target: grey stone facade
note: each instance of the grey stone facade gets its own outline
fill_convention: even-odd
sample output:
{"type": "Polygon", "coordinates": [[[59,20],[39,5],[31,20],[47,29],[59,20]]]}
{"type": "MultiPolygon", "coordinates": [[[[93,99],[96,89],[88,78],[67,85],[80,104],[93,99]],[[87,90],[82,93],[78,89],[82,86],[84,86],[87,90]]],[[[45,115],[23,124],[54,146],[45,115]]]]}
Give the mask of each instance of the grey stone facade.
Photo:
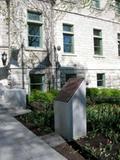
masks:
{"type": "MultiPolygon", "coordinates": [[[[11,69],[10,74],[16,75],[15,79],[18,79],[20,88],[22,84],[23,79],[22,74],[24,74],[25,85],[27,92],[30,91],[30,74],[34,69],[34,74],[39,74],[44,75],[43,80],[46,84],[55,82],[56,76],[55,70],[56,54],[58,55],[57,59],[59,62],[61,69],[67,68],[68,72],[68,75],[65,71],[57,76],[58,82],[62,81],[59,76],[62,75],[65,82],[66,75],[68,76],[73,75],[74,73],[78,76],[84,76],[89,85],[87,87],[97,87],[97,74],[103,74],[106,76],[104,78],[105,82],[104,87],[112,87],[116,88],[120,87],[120,57],[118,53],[118,38],[117,36],[120,31],[120,16],[116,10],[114,1],[101,0],[99,8],[94,7],[91,2],[83,7],[80,2],[76,3],[65,1],[57,1],[54,7],[50,4],[42,1],[32,0],[25,2],[26,1],[16,0],[17,1],[10,0],[10,9],[9,11],[6,5],[6,1],[0,1],[1,10],[0,15],[1,24],[0,22],[0,55],[5,51],[8,55],[7,63],[11,69]],[[42,25],[42,46],[38,47],[32,47],[28,46],[28,22],[27,11],[37,12],[41,13],[42,17],[42,21],[40,25],[42,25]],[[63,24],[73,25],[74,47],[74,53],[64,53],[63,34],[63,24]],[[94,50],[94,40],[93,29],[101,30],[102,34],[102,55],[95,55],[94,50]],[[19,51],[16,61],[17,61],[17,66],[15,61],[10,61],[12,56],[13,60],[14,58],[13,49],[19,51]],[[61,50],[59,51],[54,49],[54,47],[60,46],[61,50]],[[46,58],[47,56],[49,63],[45,64],[43,62],[46,58]],[[10,12],[10,22],[8,19],[8,11],[10,12]],[[23,59],[24,63],[22,64],[22,53],[24,54],[23,59]],[[71,68],[77,71],[72,72],[71,68]],[[24,65],[24,72],[22,69],[24,65]],[[24,47],[22,46],[24,43],[24,47]]],[[[3,66],[0,60],[1,68],[3,66]]],[[[46,89],[49,87],[43,87],[46,89]]]]}

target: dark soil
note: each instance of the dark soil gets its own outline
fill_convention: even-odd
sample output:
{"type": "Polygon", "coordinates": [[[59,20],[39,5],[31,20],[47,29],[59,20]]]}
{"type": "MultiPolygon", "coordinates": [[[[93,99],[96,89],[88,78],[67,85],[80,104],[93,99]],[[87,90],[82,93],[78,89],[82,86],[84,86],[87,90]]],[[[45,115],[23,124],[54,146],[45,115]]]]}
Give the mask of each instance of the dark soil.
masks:
{"type": "Polygon", "coordinates": [[[65,143],[60,145],[56,147],[55,146],[55,150],[59,152],[60,153],[69,160],[85,160],[85,159],[81,154],[80,152],[79,154],[79,150],[80,149],[76,150],[72,147],[73,146],[68,143],[65,143]]]}
{"type": "Polygon", "coordinates": [[[94,136],[89,133],[88,132],[88,136],[85,138],[80,138],[79,140],[75,141],[67,142],[56,147],[54,148],[63,155],[69,160],[120,160],[119,158],[115,158],[118,156],[116,156],[119,151],[120,147],[120,144],[112,144],[112,142],[101,134],[98,134],[94,136]],[[102,152],[104,152],[104,147],[105,149],[107,145],[108,146],[111,145],[111,149],[110,151],[108,147],[108,151],[107,148],[105,153],[102,154],[102,152]]]}

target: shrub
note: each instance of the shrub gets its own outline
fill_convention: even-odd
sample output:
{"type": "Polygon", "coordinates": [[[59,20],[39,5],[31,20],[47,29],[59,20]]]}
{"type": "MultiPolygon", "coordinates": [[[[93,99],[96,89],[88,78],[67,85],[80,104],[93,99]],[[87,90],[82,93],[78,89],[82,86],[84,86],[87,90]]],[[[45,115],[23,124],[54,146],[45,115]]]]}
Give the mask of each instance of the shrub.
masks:
{"type": "Polygon", "coordinates": [[[58,90],[52,89],[49,91],[54,97],[54,99],[58,96],[59,92],[58,90]]]}
{"type": "Polygon", "coordinates": [[[87,108],[87,112],[88,126],[88,130],[93,130],[98,132],[98,133],[100,132],[104,134],[108,137],[116,142],[116,141],[120,140],[120,134],[119,136],[120,128],[120,105],[103,104],[98,104],[100,105],[96,105],[88,106],[87,108]]]}
{"type": "Polygon", "coordinates": [[[119,104],[120,102],[120,90],[116,89],[111,89],[105,88],[101,89],[95,88],[87,88],[87,100],[88,104],[103,103],[114,103],[119,104]]]}
{"type": "Polygon", "coordinates": [[[47,92],[43,92],[36,90],[34,90],[29,97],[29,101],[30,103],[31,109],[36,110],[37,110],[37,112],[41,113],[41,117],[38,117],[41,119],[42,117],[44,124],[44,126],[52,126],[50,127],[54,128],[53,125],[54,120],[53,105],[54,100],[58,94],[59,92],[56,90],[51,90],[47,92]]]}
{"type": "Polygon", "coordinates": [[[55,99],[59,92],[56,90],[52,90],[47,92],[43,92],[36,90],[34,90],[29,97],[29,101],[32,102],[36,101],[41,102],[45,104],[49,104],[53,103],[54,99],[55,99]]]}

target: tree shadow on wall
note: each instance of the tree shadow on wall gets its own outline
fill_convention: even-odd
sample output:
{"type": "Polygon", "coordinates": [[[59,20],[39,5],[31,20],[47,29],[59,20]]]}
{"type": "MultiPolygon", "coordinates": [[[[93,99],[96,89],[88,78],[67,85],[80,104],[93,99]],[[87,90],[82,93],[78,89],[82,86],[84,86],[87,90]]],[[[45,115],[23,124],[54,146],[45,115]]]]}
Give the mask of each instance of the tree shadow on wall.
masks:
{"type": "Polygon", "coordinates": [[[8,67],[7,66],[5,67],[0,67],[0,80],[7,79],[8,75],[8,67]]]}
{"type": "Polygon", "coordinates": [[[42,71],[47,69],[52,66],[52,65],[49,59],[49,58],[48,54],[40,63],[39,61],[39,64],[30,71],[30,74],[40,73],[38,74],[42,73],[42,71]]]}
{"type": "Polygon", "coordinates": [[[11,51],[10,60],[8,64],[8,66],[13,65],[18,67],[19,65],[18,61],[18,57],[20,50],[21,49],[12,48],[11,51]]]}

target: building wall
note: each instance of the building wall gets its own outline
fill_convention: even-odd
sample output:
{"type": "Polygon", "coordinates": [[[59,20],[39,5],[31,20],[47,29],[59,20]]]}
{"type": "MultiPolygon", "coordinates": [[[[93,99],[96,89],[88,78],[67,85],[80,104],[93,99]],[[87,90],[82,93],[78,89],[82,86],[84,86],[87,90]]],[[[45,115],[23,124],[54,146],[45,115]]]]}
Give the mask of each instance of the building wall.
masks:
{"type": "Polygon", "coordinates": [[[4,66],[2,64],[1,57],[3,52],[8,52],[8,27],[6,17],[6,12],[7,10],[5,1],[0,1],[0,7],[1,5],[0,10],[0,66],[4,66]]]}
{"type": "MultiPolygon", "coordinates": [[[[58,0],[57,4],[54,9],[54,19],[51,18],[52,12],[49,4],[32,0],[31,3],[18,0],[15,1],[11,0],[11,3],[15,5],[12,10],[12,4],[11,7],[11,16],[12,18],[10,24],[10,44],[11,48],[18,49],[19,53],[18,58],[19,66],[21,69],[21,58],[22,50],[21,45],[24,41],[24,60],[25,68],[30,68],[26,71],[25,78],[26,84],[30,83],[29,82],[29,71],[38,66],[46,56],[48,52],[48,50],[51,55],[51,60],[54,68],[54,57],[53,46],[61,46],[61,50],[57,51],[58,57],[61,67],[71,67],[79,69],[80,76],[83,71],[87,81],[89,81],[89,87],[97,87],[96,77],[96,73],[105,73],[105,86],[110,87],[114,86],[116,87],[120,86],[119,81],[120,57],[118,56],[118,52],[117,33],[120,33],[120,17],[115,11],[114,4],[111,4],[111,1],[106,5],[107,0],[101,0],[101,9],[96,9],[91,6],[91,4],[86,7],[74,3],[72,4],[62,0],[62,3],[58,0]],[[43,15],[43,48],[32,48],[28,47],[27,42],[27,10],[40,11],[43,15]],[[63,23],[72,24],[74,28],[74,54],[65,54],[63,51],[63,23]],[[94,55],[93,28],[102,30],[103,54],[102,56],[98,56],[94,55]],[[54,34],[52,29],[54,25],[54,34]]],[[[6,20],[4,14],[0,14],[0,55],[4,51],[8,51],[8,24],[6,20]]],[[[4,9],[6,6],[4,1],[1,1],[2,5],[4,9]]],[[[2,66],[1,61],[0,62],[0,66],[2,66]]],[[[52,70],[52,73],[56,70],[52,70]]]]}
{"type": "MultiPolygon", "coordinates": [[[[13,78],[19,86],[20,87],[22,87],[22,74],[21,70],[22,66],[22,55],[23,53],[24,69],[24,76],[25,86],[27,89],[30,81],[29,78],[29,72],[34,69],[32,68],[38,67],[47,55],[49,51],[49,55],[52,51],[51,43],[53,36],[50,36],[51,32],[51,12],[49,3],[41,2],[37,0],[29,1],[31,2],[26,1],[16,0],[17,1],[11,0],[10,3],[10,34],[9,32],[10,40],[10,51],[8,55],[8,63],[10,64],[10,68],[11,74],[10,79],[13,78]],[[29,11],[40,12],[42,15],[42,19],[43,23],[42,28],[42,42],[43,44],[41,48],[31,47],[28,46],[28,28],[27,24],[28,22],[27,15],[27,11],[29,11]],[[13,50],[18,52],[17,61],[17,66],[15,61],[13,59],[11,62],[11,58],[13,58],[14,54],[13,55],[13,50]],[[23,49],[22,50],[22,45],[24,45],[23,49]]],[[[4,17],[4,13],[0,13],[0,19],[2,22],[2,24],[0,24],[0,53],[4,52],[5,50],[8,54],[8,24],[7,22],[8,18],[8,14],[6,6],[6,4],[4,1],[0,2],[2,7],[1,10],[5,12],[5,16],[4,17]],[[7,45],[6,49],[5,45],[7,45]]],[[[3,66],[1,62],[0,63],[1,68],[3,66]]],[[[46,73],[45,70],[44,73],[46,73]]]]}
{"type": "MultiPolygon", "coordinates": [[[[105,86],[107,87],[116,86],[120,86],[120,82],[114,79],[119,79],[120,70],[120,56],[118,56],[118,50],[117,33],[120,33],[120,22],[119,20],[120,16],[116,17],[116,13],[112,6],[109,10],[108,6],[106,11],[102,10],[96,10],[95,8],[94,12],[91,12],[86,9],[84,9],[80,12],[73,10],[69,12],[61,12],[64,14],[63,18],[57,21],[55,30],[56,44],[61,46],[61,51],[58,52],[59,58],[59,60],[61,64],[61,66],[72,67],[76,66],[78,69],[85,68],[86,72],[86,77],[88,78],[89,76],[89,87],[95,87],[97,86],[96,77],[96,73],[106,73],[105,76],[105,86]],[[63,23],[73,25],[74,29],[74,53],[72,54],[68,54],[64,53],[63,48],[63,23]],[[102,31],[103,54],[102,56],[98,56],[94,54],[93,28],[94,29],[101,29],[102,31]]],[[[104,3],[102,0],[102,4],[104,7],[104,3]]],[[[56,12],[59,13],[58,9],[56,12]]]]}

